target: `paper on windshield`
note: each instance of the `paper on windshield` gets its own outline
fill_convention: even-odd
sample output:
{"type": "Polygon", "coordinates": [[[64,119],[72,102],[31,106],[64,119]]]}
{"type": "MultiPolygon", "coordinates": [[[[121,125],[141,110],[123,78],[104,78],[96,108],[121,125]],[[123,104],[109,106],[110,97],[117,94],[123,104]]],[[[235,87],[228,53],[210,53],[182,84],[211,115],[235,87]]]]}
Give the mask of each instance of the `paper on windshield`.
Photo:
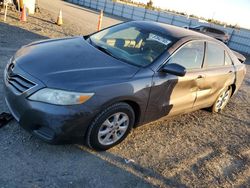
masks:
{"type": "Polygon", "coordinates": [[[159,42],[167,46],[167,45],[171,43],[171,41],[158,35],[157,35],[150,33],[149,36],[148,40],[151,40],[159,42]]]}

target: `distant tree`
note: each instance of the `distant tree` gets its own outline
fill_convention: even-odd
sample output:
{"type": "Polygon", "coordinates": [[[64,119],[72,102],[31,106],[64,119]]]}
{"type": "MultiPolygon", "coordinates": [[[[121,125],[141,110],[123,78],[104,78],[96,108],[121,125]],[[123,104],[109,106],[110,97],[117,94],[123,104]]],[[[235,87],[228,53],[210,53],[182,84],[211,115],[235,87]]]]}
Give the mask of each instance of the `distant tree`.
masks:
{"type": "Polygon", "coordinates": [[[153,2],[154,1],[150,0],[149,1],[146,6],[147,9],[153,9],[153,2]]]}

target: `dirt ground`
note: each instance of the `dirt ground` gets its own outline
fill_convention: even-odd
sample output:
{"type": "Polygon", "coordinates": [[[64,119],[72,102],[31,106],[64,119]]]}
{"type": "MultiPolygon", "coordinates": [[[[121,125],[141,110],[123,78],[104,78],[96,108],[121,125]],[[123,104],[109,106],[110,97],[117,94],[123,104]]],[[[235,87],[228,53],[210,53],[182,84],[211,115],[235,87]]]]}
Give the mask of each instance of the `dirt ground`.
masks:
{"type": "MultiPolygon", "coordinates": [[[[160,120],[135,129],[123,143],[106,152],[95,152],[79,145],[67,145],[51,146],[35,138],[20,128],[17,122],[13,121],[0,130],[0,187],[110,187],[229,187],[250,187],[250,58],[248,58],[247,75],[239,92],[232,99],[224,111],[219,114],[212,114],[204,110],[200,110],[189,114],[177,116],[168,120],[160,120]]],[[[91,33],[95,30],[95,20],[90,21],[93,25],[90,30],[80,26],[66,17],[64,20],[65,24],[61,27],[55,25],[55,12],[41,9],[41,13],[28,17],[28,23],[19,23],[18,14],[10,11],[6,24],[0,21],[0,83],[2,88],[3,80],[3,70],[9,58],[23,45],[37,40],[91,33]]],[[[8,111],[3,99],[3,93],[1,88],[0,93],[0,111],[8,111]]],[[[91,10],[78,9],[86,14],[96,15],[92,19],[97,18],[98,14],[91,10]]],[[[105,27],[112,24],[111,18],[107,18],[105,27]]],[[[2,20],[4,14],[0,13],[0,19],[2,20]]]]}

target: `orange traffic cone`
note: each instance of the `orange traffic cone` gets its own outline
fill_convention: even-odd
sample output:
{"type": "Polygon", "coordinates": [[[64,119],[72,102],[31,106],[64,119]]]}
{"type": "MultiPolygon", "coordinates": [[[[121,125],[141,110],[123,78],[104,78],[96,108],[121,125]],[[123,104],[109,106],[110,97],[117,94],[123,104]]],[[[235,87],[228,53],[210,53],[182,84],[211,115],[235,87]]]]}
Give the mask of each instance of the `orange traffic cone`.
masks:
{"type": "Polygon", "coordinates": [[[101,10],[98,21],[98,26],[97,30],[100,31],[102,27],[103,14],[103,10],[101,10]]]}
{"type": "Polygon", "coordinates": [[[26,14],[26,8],[24,4],[21,14],[20,21],[25,22],[27,21],[26,14]]]}
{"type": "Polygon", "coordinates": [[[59,26],[63,25],[62,12],[61,8],[57,19],[56,25],[57,24],[59,26]]]}

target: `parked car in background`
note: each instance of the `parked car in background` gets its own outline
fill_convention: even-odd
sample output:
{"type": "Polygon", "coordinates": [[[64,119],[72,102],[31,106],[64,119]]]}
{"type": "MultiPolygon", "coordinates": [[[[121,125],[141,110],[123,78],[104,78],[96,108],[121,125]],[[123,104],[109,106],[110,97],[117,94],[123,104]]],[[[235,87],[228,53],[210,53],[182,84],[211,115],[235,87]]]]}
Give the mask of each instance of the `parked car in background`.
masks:
{"type": "Polygon", "coordinates": [[[228,44],[228,42],[230,38],[230,37],[227,32],[214,28],[206,26],[204,26],[200,25],[202,26],[188,27],[190,28],[185,27],[188,29],[196,31],[212,37],[217,39],[218,40],[222,41],[223,43],[228,44]]]}
{"type": "Polygon", "coordinates": [[[232,95],[236,93],[240,86],[246,73],[243,56],[239,60],[233,52],[223,43],[208,36],[192,31],[170,25],[153,22],[134,21],[120,24],[87,36],[48,40],[32,43],[21,48],[10,60],[4,72],[4,80],[5,100],[10,111],[21,126],[40,138],[50,143],[56,143],[62,140],[71,140],[75,138],[79,138],[92,148],[99,150],[106,150],[118,144],[127,137],[131,129],[163,117],[168,117],[204,108],[210,108],[212,112],[219,112],[224,109],[232,95]]]}

